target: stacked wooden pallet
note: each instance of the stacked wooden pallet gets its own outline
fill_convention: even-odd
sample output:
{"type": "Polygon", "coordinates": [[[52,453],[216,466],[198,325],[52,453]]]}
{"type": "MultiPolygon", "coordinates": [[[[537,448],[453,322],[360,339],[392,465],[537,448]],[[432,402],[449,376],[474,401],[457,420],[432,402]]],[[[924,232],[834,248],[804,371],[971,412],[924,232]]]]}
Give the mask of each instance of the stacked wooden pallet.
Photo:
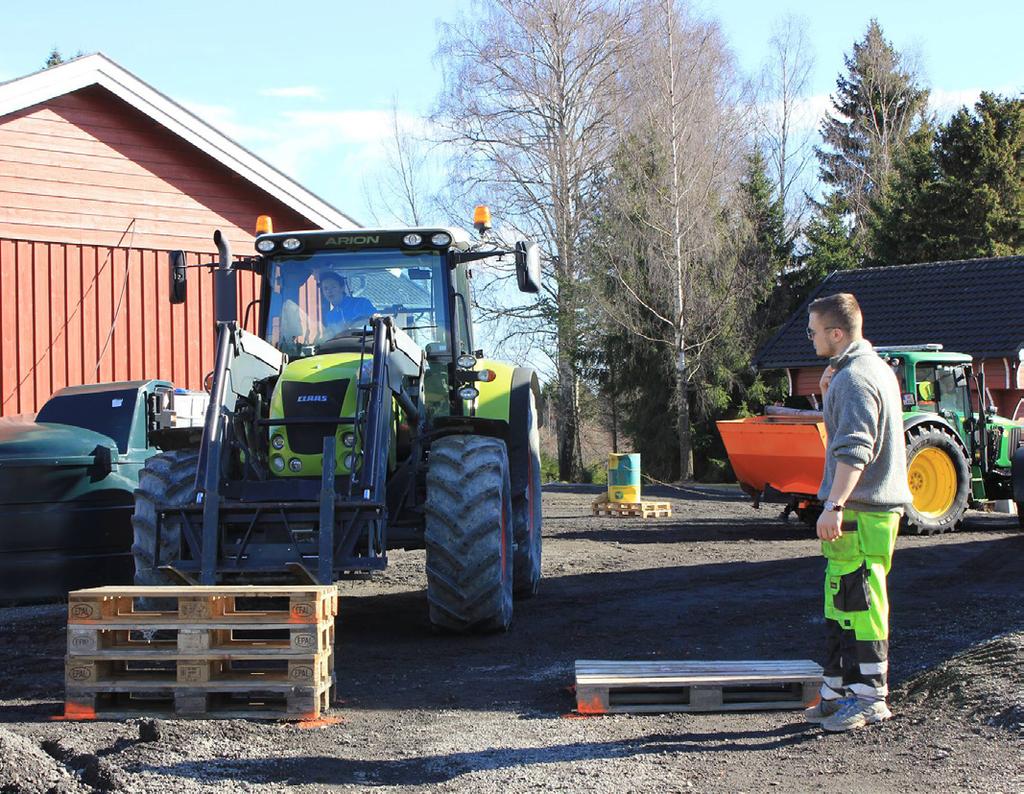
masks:
{"type": "Polygon", "coordinates": [[[334,678],[334,622],[338,609],[337,589],[332,586],[243,586],[185,587],[100,587],[69,593],[65,717],[81,719],[161,715],[200,718],[227,718],[316,719],[329,707],[334,678]]]}
{"type": "Polygon", "coordinates": [[[805,708],[817,697],[822,677],[821,666],[809,660],[778,661],[623,661],[578,660],[575,665],[577,709],[580,714],[600,714],[618,712],[684,712],[789,709],[805,708]]]}
{"type": "Polygon", "coordinates": [[[611,502],[602,498],[592,503],[592,514],[597,516],[632,517],[648,518],[653,517],[671,517],[672,513],[670,502],[645,501],[637,502],[611,502]]]}

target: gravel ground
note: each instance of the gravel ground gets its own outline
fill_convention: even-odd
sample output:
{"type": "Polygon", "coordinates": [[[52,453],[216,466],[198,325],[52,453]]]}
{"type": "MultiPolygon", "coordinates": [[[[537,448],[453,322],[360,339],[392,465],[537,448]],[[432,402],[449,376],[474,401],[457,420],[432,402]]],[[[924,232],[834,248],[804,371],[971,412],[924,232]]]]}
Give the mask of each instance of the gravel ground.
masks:
{"type": "Polygon", "coordinates": [[[422,552],[395,552],[388,572],[373,581],[345,583],[338,625],[336,723],[312,729],[272,721],[147,721],[70,723],[51,719],[61,711],[66,612],[61,604],[0,609],[0,792],[197,792],[366,790],[663,792],[668,791],[949,791],[1015,792],[1024,790],[1024,537],[1010,517],[972,513],[963,531],[938,538],[900,538],[891,577],[893,720],[849,735],[826,735],[793,712],[574,717],[571,687],[575,659],[794,659],[819,657],[821,561],[808,528],[778,523],[772,506],[755,512],[733,489],[698,486],[645,494],[673,501],[671,519],[592,518],[588,508],[598,488],[553,486],[545,491],[545,579],[537,598],[517,603],[515,625],[506,635],[461,638],[432,634],[426,617],[422,552]]]}

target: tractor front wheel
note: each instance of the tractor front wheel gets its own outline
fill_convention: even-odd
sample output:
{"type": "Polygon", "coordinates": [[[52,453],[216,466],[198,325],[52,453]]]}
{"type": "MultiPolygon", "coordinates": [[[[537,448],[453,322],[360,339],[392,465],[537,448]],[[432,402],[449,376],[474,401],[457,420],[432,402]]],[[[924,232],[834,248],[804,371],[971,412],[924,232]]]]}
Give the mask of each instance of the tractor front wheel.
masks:
{"type": "Polygon", "coordinates": [[[514,557],[514,593],[516,597],[526,599],[536,594],[541,577],[542,537],[542,485],[540,447],[536,400],[531,390],[529,400],[527,438],[527,462],[526,485],[524,491],[512,499],[513,533],[515,546],[514,557]]]}
{"type": "Polygon", "coordinates": [[[507,449],[503,440],[483,436],[465,435],[444,437],[432,443],[428,459],[425,539],[428,607],[431,623],[437,628],[462,633],[507,630],[512,620],[513,565],[512,504],[507,449]]]}
{"type": "Polygon", "coordinates": [[[913,498],[912,504],[908,506],[905,517],[905,527],[908,533],[929,535],[952,531],[960,525],[968,505],[970,489],[970,471],[967,459],[960,446],[951,434],[937,427],[917,427],[909,429],[906,435],[908,482],[913,498]]]}
{"type": "Polygon", "coordinates": [[[181,517],[167,516],[161,525],[159,559],[157,553],[156,532],[157,506],[185,506],[195,499],[195,479],[198,463],[198,450],[175,450],[157,454],[148,459],[140,473],[138,487],[135,492],[135,505],[132,520],[134,539],[132,550],[135,564],[135,584],[142,586],[176,585],[182,583],[171,573],[160,569],[157,565],[176,562],[180,555],[181,517]]]}

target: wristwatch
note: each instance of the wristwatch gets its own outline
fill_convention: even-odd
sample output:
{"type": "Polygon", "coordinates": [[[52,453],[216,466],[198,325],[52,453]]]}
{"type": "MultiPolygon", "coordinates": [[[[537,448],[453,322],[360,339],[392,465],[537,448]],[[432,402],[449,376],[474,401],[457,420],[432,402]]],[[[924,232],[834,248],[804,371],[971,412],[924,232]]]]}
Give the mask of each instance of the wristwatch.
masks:
{"type": "Polygon", "coordinates": [[[844,509],[844,505],[840,503],[830,500],[824,502],[823,510],[827,512],[842,512],[844,509]]]}

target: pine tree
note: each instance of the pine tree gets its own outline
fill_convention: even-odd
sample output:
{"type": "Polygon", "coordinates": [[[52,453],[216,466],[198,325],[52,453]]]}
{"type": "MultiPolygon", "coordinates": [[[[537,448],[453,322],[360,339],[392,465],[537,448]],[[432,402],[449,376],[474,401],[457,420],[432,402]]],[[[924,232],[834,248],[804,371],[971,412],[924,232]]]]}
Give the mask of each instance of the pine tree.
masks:
{"type": "Polygon", "coordinates": [[[761,277],[759,288],[761,297],[755,311],[755,327],[760,329],[756,341],[763,342],[788,315],[790,306],[787,286],[783,281],[784,274],[793,267],[793,241],[787,232],[785,213],[781,200],[773,196],[774,188],[768,175],[766,159],[756,150],[748,159],[747,174],[739,186],[746,199],[746,211],[752,227],[752,233],[744,256],[754,265],[749,269],[761,277]]]}
{"type": "Polygon", "coordinates": [[[867,264],[874,266],[894,265],[926,261],[933,257],[935,246],[933,231],[936,217],[935,196],[938,174],[932,149],[936,138],[936,129],[929,121],[921,125],[909,138],[902,152],[898,155],[888,188],[872,204],[872,216],[870,220],[870,256],[867,264]]]}
{"type": "Polygon", "coordinates": [[[812,290],[832,272],[857,268],[859,261],[859,255],[853,239],[850,221],[851,209],[844,196],[839,191],[833,191],[817,209],[805,231],[806,253],[801,259],[800,267],[787,276],[787,285],[792,297],[791,309],[795,310],[812,290]]]}
{"type": "Polygon", "coordinates": [[[1004,99],[990,93],[983,93],[972,112],[963,107],[940,131],[935,144],[935,161],[941,177],[935,189],[935,206],[938,228],[935,233],[935,253],[950,258],[962,258],[1007,255],[1024,250],[1024,99],[1004,99]]]}
{"type": "Polygon", "coordinates": [[[885,38],[877,20],[872,19],[863,39],[853,45],[853,53],[845,58],[847,74],[838,76],[836,93],[832,98],[832,112],[827,115],[820,128],[825,147],[816,148],[822,182],[842,194],[849,207],[853,222],[853,241],[859,252],[863,251],[863,234],[872,213],[871,200],[878,200],[889,179],[895,158],[912,132],[927,103],[928,91],[919,87],[912,71],[904,65],[902,56],[885,38]]]}
{"type": "Polygon", "coordinates": [[[57,47],[54,47],[45,61],[44,68],[47,69],[57,66],[65,62],[65,60],[57,47]]]}
{"type": "Polygon", "coordinates": [[[898,162],[884,200],[876,203],[871,245],[877,265],[1005,255],[1024,251],[1024,99],[1004,99],[984,92],[972,111],[963,108],[933,134],[924,128],[914,135],[898,162]]]}

